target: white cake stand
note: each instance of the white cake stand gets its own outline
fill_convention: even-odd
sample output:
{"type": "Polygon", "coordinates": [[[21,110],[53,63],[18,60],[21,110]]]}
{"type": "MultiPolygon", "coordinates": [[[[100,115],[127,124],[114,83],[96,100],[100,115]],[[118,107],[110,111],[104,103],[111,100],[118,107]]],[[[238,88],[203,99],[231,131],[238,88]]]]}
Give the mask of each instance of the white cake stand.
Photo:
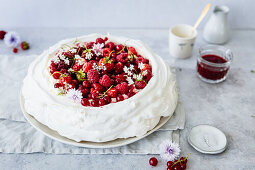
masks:
{"type": "Polygon", "coordinates": [[[118,147],[132,143],[137,141],[149,135],[160,128],[161,127],[171,118],[171,116],[165,117],[161,117],[160,121],[159,122],[152,130],[148,131],[145,135],[138,137],[132,137],[124,139],[116,139],[111,141],[105,142],[95,142],[85,141],[77,142],[73,140],[60,135],[57,131],[51,129],[38,121],[25,110],[23,97],[21,93],[20,94],[20,101],[21,109],[27,121],[36,129],[41,132],[45,135],[53,139],[63,143],[81,147],[92,148],[109,148],[118,147]]]}

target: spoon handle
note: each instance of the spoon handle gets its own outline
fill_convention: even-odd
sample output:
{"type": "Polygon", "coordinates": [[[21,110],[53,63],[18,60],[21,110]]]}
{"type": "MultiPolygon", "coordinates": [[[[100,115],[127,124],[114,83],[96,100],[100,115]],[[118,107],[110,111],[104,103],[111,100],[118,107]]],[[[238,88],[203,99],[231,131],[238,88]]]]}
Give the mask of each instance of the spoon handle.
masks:
{"type": "Polygon", "coordinates": [[[203,19],[209,10],[211,6],[210,2],[209,4],[207,4],[200,16],[193,27],[193,30],[195,30],[203,19]]]}

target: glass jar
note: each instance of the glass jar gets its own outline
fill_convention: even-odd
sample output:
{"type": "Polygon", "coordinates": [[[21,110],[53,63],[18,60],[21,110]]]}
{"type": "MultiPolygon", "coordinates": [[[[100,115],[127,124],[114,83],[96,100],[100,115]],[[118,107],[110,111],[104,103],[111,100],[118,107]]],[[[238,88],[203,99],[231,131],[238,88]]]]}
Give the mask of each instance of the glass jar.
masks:
{"type": "Polygon", "coordinates": [[[221,82],[225,80],[228,74],[229,69],[233,58],[233,55],[230,49],[228,49],[222,46],[209,45],[207,46],[201,47],[199,50],[199,54],[197,58],[197,73],[201,80],[202,80],[208,83],[217,83],[221,82]]]}

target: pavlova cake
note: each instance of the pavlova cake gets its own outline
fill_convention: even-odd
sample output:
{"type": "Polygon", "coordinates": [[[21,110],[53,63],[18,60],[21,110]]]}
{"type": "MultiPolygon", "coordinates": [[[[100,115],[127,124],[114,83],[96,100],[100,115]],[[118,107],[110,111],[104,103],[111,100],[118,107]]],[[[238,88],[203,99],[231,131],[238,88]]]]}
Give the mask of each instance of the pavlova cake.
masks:
{"type": "Polygon", "coordinates": [[[85,36],[61,41],[44,52],[30,64],[27,76],[24,78],[21,94],[23,98],[25,110],[36,119],[43,124],[56,131],[61,135],[78,142],[83,141],[104,142],[113,140],[119,138],[126,138],[143,135],[157,125],[161,117],[171,116],[173,113],[177,104],[177,92],[174,74],[170,70],[169,66],[157,55],[147,47],[140,41],[128,39],[128,38],[112,36],[106,36],[98,34],[92,34],[85,36]]]}

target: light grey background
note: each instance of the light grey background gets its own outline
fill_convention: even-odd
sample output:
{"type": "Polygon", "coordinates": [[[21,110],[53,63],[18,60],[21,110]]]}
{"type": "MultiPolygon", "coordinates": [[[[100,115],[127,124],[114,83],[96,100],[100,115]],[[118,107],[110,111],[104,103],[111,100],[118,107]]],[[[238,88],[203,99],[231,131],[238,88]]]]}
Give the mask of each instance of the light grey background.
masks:
{"type": "MultiPolygon", "coordinates": [[[[212,3],[213,7],[216,5],[222,5],[224,4],[230,7],[229,21],[232,28],[255,28],[255,21],[254,19],[255,13],[254,9],[255,5],[255,0],[0,0],[0,28],[11,27],[80,27],[93,28],[97,27],[106,28],[167,28],[175,24],[182,23],[191,24],[193,25],[207,3],[212,3]]],[[[200,26],[202,29],[205,21],[200,26]]]]}

